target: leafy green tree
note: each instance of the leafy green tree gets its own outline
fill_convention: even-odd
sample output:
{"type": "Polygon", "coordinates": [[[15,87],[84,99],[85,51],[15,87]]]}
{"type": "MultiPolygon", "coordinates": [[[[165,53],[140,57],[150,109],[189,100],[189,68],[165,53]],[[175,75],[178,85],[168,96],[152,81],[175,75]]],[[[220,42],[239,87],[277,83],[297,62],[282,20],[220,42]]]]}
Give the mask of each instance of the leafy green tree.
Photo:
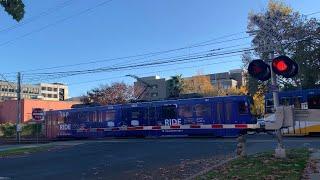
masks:
{"type": "Polygon", "coordinates": [[[24,12],[24,7],[25,7],[23,2],[21,1],[23,0],[0,0],[0,4],[4,7],[5,11],[15,19],[16,21],[20,21],[24,16],[25,10],[24,12]]]}
{"type": "MultiPolygon", "coordinates": [[[[252,45],[255,50],[252,55],[265,60],[270,59],[269,55],[271,50],[277,55],[288,55],[299,64],[299,72],[296,77],[287,79],[286,78],[278,77],[282,89],[303,88],[313,88],[318,86],[317,83],[320,79],[320,65],[319,61],[320,55],[320,22],[314,18],[309,19],[298,12],[296,12],[290,7],[281,2],[270,0],[266,11],[255,13],[249,13],[248,33],[253,36],[252,45]],[[265,48],[271,45],[277,45],[269,50],[265,48]]],[[[249,86],[254,86],[249,88],[250,93],[257,90],[256,88],[258,84],[263,84],[265,85],[269,82],[258,82],[249,77],[248,82],[249,86]]]]}
{"type": "Polygon", "coordinates": [[[172,76],[170,77],[172,78],[167,81],[168,85],[168,88],[169,98],[178,98],[182,92],[184,87],[184,83],[181,73],[180,75],[172,76]]]}

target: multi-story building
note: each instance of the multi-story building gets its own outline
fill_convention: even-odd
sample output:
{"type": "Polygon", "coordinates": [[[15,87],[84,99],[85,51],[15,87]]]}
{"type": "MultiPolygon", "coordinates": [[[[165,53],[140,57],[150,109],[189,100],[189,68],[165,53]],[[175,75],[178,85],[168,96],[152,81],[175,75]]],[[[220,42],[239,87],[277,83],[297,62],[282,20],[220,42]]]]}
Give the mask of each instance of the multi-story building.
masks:
{"type": "Polygon", "coordinates": [[[229,71],[230,73],[230,78],[236,80],[237,82],[237,87],[240,88],[241,86],[245,86],[246,84],[246,79],[245,77],[247,72],[242,69],[234,69],[229,71]]]}
{"type": "Polygon", "coordinates": [[[68,86],[65,85],[60,83],[41,83],[37,85],[40,87],[40,93],[42,97],[43,100],[50,100],[59,101],[63,101],[67,99],[68,99],[68,86]]]}
{"type": "MultiPolygon", "coordinates": [[[[15,83],[3,81],[0,81],[0,101],[8,100],[17,98],[17,84],[15,83]]],[[[21,98],[24,99],[36,99],[40,98],[40,87],[36,85],[28,85],[24,84],[26,85],[21,85],[21,98]]]]}
{"type": "MultiPolygon", "coordinates": [[[[246,84],[245,78],[245,74],[244,70],[240,69],[235,69],[228,72],[217,73],[198,76],[189,77],[183,78],[190,86],[190,90],[187,89],[187,93],[194,93],[193,91],[199,92],[201,89],[205,89],[204,85],[199,82],[207,82],[212,84],[213,86],[224,89],[235,88],[239,88],[246,84]]],[[[140,79],[134,83],[135,94],[136,96],[141,95],[139,98],[141,100],[151,101],[152,100],[158,100],[167,99],[169,95],[169,85],[168,81],[164,78],[160,78],[159,76],[151,76],[147,77],[138,78],[140,79]],[[150,87],[147,87],[146,84],[149,84],[150,87]],[[145,88],[147,89],[141,94],[145,88]]]]}
{"type": "MultiPolygon", "coordinates": [[[[41,83],[36,85],[28,84],[22,84],[21,87],[21,99],[38,99],[49,100],[62,101],[68,98],[68,86],[62,84],[56,83],[51,84],[47,83],[41,83]]],[[[0,101],[15,99],[17,98],[17,83],[2,81],[0,81],[0,101]]]]}
{"type": "Polygon", "coordinates": [[[160,78],[160,76],[148,76],[150,77],[145,77],[139,78],[139,80],[134,83],[134,85],[135,95],[138,96],[140,95],[139,99],[142,100],[148,101],[157,100],[162,100],[167,98],[167,91],[166,82],[165,78],[160,78]]]}
{"type": "Polygon", "coordinates": [[[228,71],[230,72],[217,73],[213,74],[209,74],[211,83],[212,85],[226,89],[235,87],[239,88],[246,85],[245,76],[245,71],[241,69],[235,69],[233,70],[228,71]]]}

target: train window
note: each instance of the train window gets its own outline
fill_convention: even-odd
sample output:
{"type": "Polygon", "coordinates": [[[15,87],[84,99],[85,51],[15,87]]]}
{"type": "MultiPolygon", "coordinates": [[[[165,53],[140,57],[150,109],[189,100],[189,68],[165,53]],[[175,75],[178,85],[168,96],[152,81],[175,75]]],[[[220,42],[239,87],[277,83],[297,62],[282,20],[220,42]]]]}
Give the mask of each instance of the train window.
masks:
{"type": "Polygon", "coordinates": [[[294,97],[293,100],[293,104],[295,108],[300,109],[301,109],[302,98],[300,97],[294,97]]]}
{"type": "Polygon", "coordinates": [[[176,105],[168,105],[166,106],[162,106],[162,110],[161,112],[162,118],[167,119],[175,119],[177,118],[176,105]]]}
{"type": "Polygon", "coordinates": [[[191,105],[183,105],[179,107],[179,116],[182,117],[191,117],[193,116],[193,112],[192,107],[191,105]]]}
{"type": "Polygon", "coordinates": [[[199,117],[207,116],[211,116],[211,110],[210,105],[204,104],[197,104],[195,107],[196,116],[199,117]]]}
{"type": "Polygon", "coordinates": [[[308,99],[308,108],[311,109],[320,109],[320,95],[315,95],[313,96],[309,96],[308,99]]]}
{"type": "Polygon", "coordinates": [[[131,112],[131,119],[139,119],[141,115],[141,111],[138,109],[133,109],[131,112]]]}
{"type": "Polygon", "coordinates": [[[106,111],[106,116],[105,121],[114,121],[115,119],[115,111],[108,111],[107,113],[106,111]]]}
{"type": "Polygon", "coordinates": [[[247,102],[239,102],[238,107],[239,105],[239,112],[240,116],[242,114],[248,114],[249,110],[248,108],[249,106],[247,102]]]}
{"type": "Polygon", "coordinates": [[[292,99],[288,97],[284,97],[280,99],[280,105],[287,105],[285,106],[290,105],[290,99],[292,99]]]}

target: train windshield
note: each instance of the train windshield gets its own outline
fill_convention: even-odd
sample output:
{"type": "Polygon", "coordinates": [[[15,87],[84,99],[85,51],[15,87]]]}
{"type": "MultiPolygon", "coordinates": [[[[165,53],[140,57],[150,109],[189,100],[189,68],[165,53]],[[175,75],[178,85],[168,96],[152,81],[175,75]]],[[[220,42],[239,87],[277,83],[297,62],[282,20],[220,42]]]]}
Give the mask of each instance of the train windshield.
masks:
{"type": "Polygon", "coordinates": [[[309,96],[308,99],[308,108],[311,109],[320,109],[320,95],[312,95],[314,96],[309,96]]]}

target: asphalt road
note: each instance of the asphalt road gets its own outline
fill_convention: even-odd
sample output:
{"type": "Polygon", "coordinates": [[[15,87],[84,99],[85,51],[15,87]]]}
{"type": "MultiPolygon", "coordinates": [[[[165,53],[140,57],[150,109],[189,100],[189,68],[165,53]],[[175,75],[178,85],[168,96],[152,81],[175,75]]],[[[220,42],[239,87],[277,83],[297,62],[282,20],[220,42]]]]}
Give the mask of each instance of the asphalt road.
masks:
{"type": "MultiPolygon", "coordinates": [[[[8,177],[14,179],[130,179],[138,170],[153,171],[160,168],[173,166],[184,160],[194,160],[213,157],[225,157],[234,153],[236,146],[236,139],[231,138],[225,139],[202,138],[202,139],[181,138],[179,139],[117,139],[111,140],[89,141],[63,142],[56,144],[60,146],[72,145],[56,151],[46,152],[41,152],[20,157],[4,158],[0,159],[0,177],[8,177]]],[[[270,136],[248,136],[247,149],[250,154],[274,149],[276,145],[276,140],[270,136]]],[[[286,148],[308,147],[320,148],[320,138],[284,138],[286,148]]]]}

